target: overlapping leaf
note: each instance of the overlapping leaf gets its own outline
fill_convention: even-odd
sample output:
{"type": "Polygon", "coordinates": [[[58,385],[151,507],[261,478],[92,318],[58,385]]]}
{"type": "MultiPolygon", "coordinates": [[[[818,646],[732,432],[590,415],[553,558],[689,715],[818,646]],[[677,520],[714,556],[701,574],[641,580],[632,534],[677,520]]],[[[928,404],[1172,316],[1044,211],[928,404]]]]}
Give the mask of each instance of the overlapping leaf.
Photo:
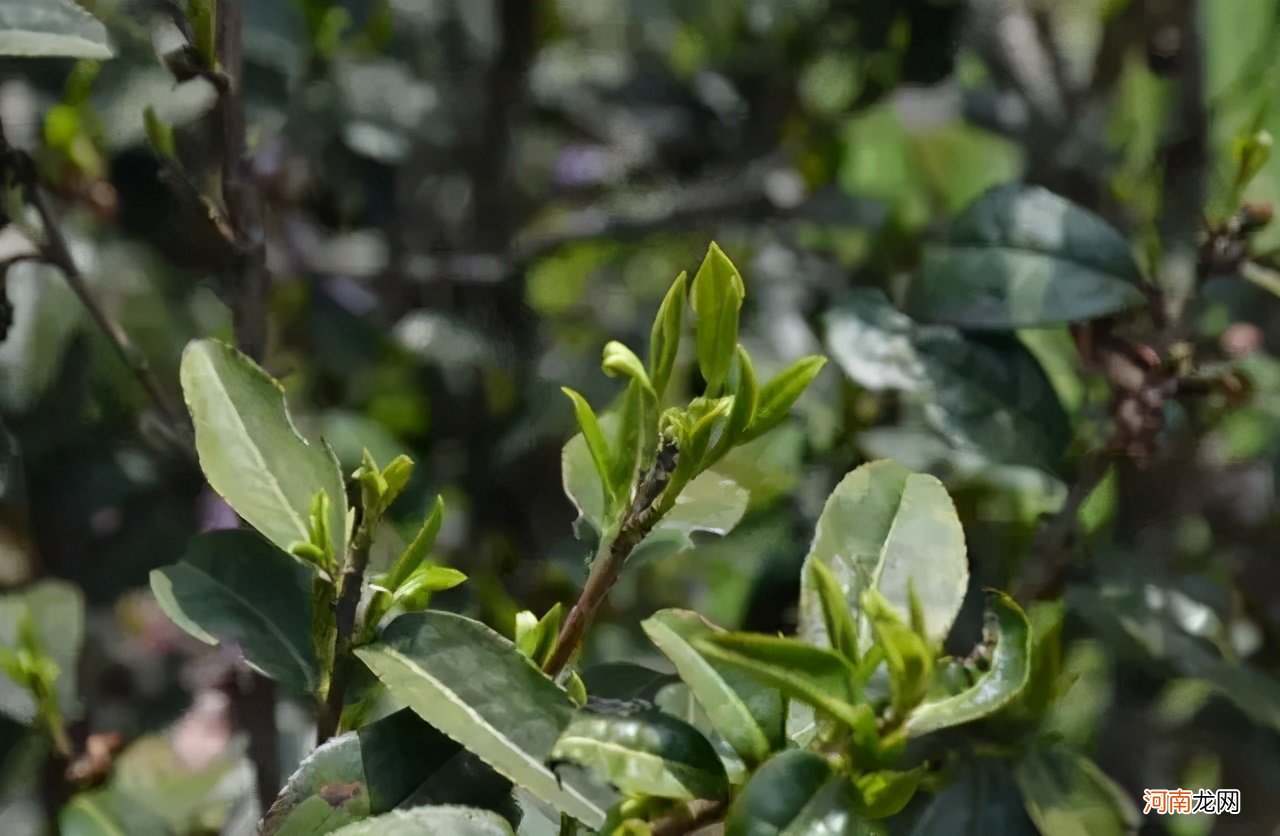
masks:
{"type": "Polygon", "coordinates": [[[109,44],[105,27],[87,11],[72,0],[0,0],[0,55],[20,57],[63,57],[93,59],[109,59],[113,53],[109,44]]]}
{"type": "Polygon", "coordinates": [[[990,189],[956,218],[945,241],[926,248],[922,269],[911,285],[906,308],[916,317],[970,328],[1005,329],[1094,319],[1144,304],[1142,277],[1124,237],[1103,219],[1040,187],[1008,184],[990,189]]]}
{"type": "Polygon", "coordinates": [[[193,538],[181,563],[152,571],[150,584],[160,606],[173,622],[193,636],[212,645],[224,640],[237,644],[249,665],[301,693],[312,693],[320,678],[310,633],[311,625],[313,571],[252,532],[241,530],[208,532],[193,538]]]}
{"type": "MultiPolygon", "coordinates": [[[[945,638],[960,608],[969,579],[964,534],[953,505],[942,484],[932,476],[913,473],[893,460],[882,460],[859,467],[844,478],[830,496],[819,519],[806,564],[819,560],[827,565],[844,590],[850,611],[859,612],[861,593],[868,588],[878,589],[904,619],[908,616],[909,591],[913,590],[921,605],[929,640],[938,644],[945,638]]],[[[805,639],[821,646],[829,645],[821,604],[809,571],[802,573],[800,632],[805,639]]],[[[871,630],[861,629],[859,638],[865,648],[871,641],[871,630]]]]}
{"type": "Polygon", "coordinates": [[[193,418],[201,467],[211,486],[250,524],[286,552],[295,544],[310,540],[308,520],[313,499],[322,490],[329,498],[328,530],[338,559],[345,553],[347,538],[347,504],[343,477],[332,453],[319,444],[306,442],[297,432],[287,412],[282,388],[259,367],[233,347],[211,339],[190,342],[183,354],[181,376],[184,395],[193,418]]]}
{"type": "Polygon", "coordinates": [[[382,642],[355,651],[395,697],[506,777],[585,824],[596,828],[605,818],[601,807],[568,781],[563,782],[544,765],[555,744],[573,717],[574,707],[568,696],[508,641],[480,623],[454,614],[434,611],[400,616],[384,631],[382,642]]]}

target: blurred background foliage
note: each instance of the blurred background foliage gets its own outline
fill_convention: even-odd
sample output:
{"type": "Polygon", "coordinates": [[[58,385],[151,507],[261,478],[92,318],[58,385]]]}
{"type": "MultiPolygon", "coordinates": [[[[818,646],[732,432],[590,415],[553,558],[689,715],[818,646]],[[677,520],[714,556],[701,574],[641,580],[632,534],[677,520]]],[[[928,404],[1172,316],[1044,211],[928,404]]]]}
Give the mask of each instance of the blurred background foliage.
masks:
{"type": "MultiPolygon", "coordinates": [[[[660,606],[687,606],[728,627],[792,630],[800,564],[823,499],[851,467],[887,455],[944,478],[964,519],[975,583],[954,646],[968,649],[978,634],[981,585],[1005,588],[1048,570],[1067,597],[1067,664],[1080,675],[1054,726],[1139,799],[1143,787],[1240,787],[1242,816],[1149,820],[1150,833],[1270,833],[1280,822],[1280,572],[1275,484],[1280,452],[1280,312],[1269,251],[1280,247],[1280,223],[1257,232],[1247,270],[1201,271],[1203,218],[1221,222],[1247,201],[1280,200],[1280,156],[1240,189],[1240,137],[1280,127],[1280,5],[1274,0],[715,0],[254,0],[246,5],[247,102],[254,177],[263,195],[272,330],[266,362],[310,432],[326,435],[349,472],[367,446],[381,462],[407,451],[422,463],[391,522],[416,520],[436,492],[450,505],[440,555],[472,580],[438,600],[510,632],[514,612],[569,600],[586,573],[560,474],[561,449],[574,424],[560,384],[604,404],[621,389],[596,371],[607,339],[641,347],[662,294],[717,239],[748,279],[743,338],[763,377],[809,352],[833,358],[786,428],[732,455],[722,469],[751,492],[747,518],[731,535],[649,562],[624,576],[588,649],[591,659],[662,664],[635,625],[660,606]],[[1097,466],[1098,452],[1115,431],[1107,377],[1084,366],[1066,326],[981,337],[908,321],[889,304],[905,299],[927,243],[986,188],[1013,181],[1042,185],[1101,215],[1128,235],[1139,262],[1183,314],[1183,338],[1238,375],[1241,391],[1163,400],[1154,444],[1097,466]],[[1058,544],[1036,534],[1063,504],[1080,505],[1080,529],[1058,544]]],[[[0,404],[7,429],[0,472],[0,581],[14,587],[45,576],[74,581],[89,604],[80,686],[90,728],[142,739],[118,765],[110,790],[119,809],[162,816],[175,832],[214,832],[236,818],[246,768],[221,684],[233,661],[181,637],[151,601],[146,573],[177,558],[192,533],[221,524],[230,512],[206,489],[196,466],[164,443],[144,393],[51,268],[16,263],[5,281],[13,322],[0,349],[0,404]]],[[[159,1],[82,0],[107,25],[117,57],[100,65],[53,59],[0,62],[0,118],[9,141],[32,152],[64,208],[73,247],[91,282],[175,394],[179,351],[194,335],[231,335],[216,234],[202,207],[171,186],[145,138],[144,106],[174,126],[183,159],[207,158],[213,89],[200,78],[177,84],[161,62],[178,41],[159,1]]],[[[38,753],[16,722],[0,725],[6,829],[40,818],[38,753]]],[[[280,705],[286,770],[308,745],[305,712],[280,705]]],[[[971,778],[997,797],[1009,778],[971,778]]]]}

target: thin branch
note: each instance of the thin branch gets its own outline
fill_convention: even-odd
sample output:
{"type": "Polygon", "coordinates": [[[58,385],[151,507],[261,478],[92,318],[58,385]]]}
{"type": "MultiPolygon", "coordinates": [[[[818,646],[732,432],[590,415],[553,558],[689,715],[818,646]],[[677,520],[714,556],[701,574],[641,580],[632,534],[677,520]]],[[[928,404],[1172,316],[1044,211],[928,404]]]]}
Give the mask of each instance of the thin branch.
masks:
{"type": "Polygon", "coordinates": [[[644,475],[605,554],[596,558],[580,595],[563,622],[552,656],[544,666],[544,672],[555,678],[573,658],[582,642],[586,631],[620,574],[628,557],[674,504],[676,496],[685,483],[674,485],[669,483],[678,461],[678,451],[674,456],[658,458],[644,475]]]}
{"type": "Polygon", "coordinates": [[[163,417],[168,428],[185,447],[191,447],[190,425],[184,413],[175,406],[151,368],[146,356],[134,343],[122,326],[108,312],[89,286],[70,251],[66,238],[46,198],[38,185],[32,182],[27,190],[27,199],[40,216],[45,239],[41,247],[42,259],[59,269],[70,287],[126,365],[143,386],[153,404],[163,417]]]}
{"type": "Polygon", "coordinates": [[[354,537],[341,580],[339,593],[334,608],[336,626],[333,659],[333,669],[325,702],[317,729],[317,745],[324,743],[336,733],[339,727],[351,668],[351,652],[355,634],[357,610],[361,596],[365,573],[369,564],[372,533],[362,523],[354,537]]]}
{"type": "MultiPolygon", "coordinates": [[[[217,0],[215,46],[218,62],[218,115],[222,144],[222,199],[225,221],[235,238],[233,244],[237,255],[229,283],[234,331],[239,348],[255,361],[262,362],[266,346],[266,274],[256,236],[258,216],[249,189],[243,98],[243,0],[217,0]]],[[[231,695],[238,725],[249,735],[249,757],[255,768],[256,790],[260,810],[266,812],[280,791],[279,732],[275,715],[275,683],[257,672],[250,674],[247,682],[239,682],[231,695]]]]}

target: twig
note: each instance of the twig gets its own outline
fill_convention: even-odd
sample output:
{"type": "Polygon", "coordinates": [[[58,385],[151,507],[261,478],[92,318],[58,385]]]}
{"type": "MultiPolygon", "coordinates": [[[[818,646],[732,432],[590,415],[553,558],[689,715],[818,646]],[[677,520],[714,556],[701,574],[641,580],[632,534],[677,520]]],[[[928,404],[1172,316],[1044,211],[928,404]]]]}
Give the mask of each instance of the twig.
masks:
{"type": "Polygon", "coordinates": [[[334,608],[336,626],[333,659],[333,668],[325,703],[317,728],[317,745],[324,743],[336,733],[339,727],[351,666],[351,650],[355,633],[357,609],[360,600],[364,577],[369,562],[372,534],[365,525],[360,525],[355,534],[340,584],[340,589],[334,608]]]}
{"type": "Polygon", "coordinates": [[[1030,551],[1033,562],[1014,587],[1012,594],[1018,602],[1027,603],[1039,599],[1047,592],[1058,590],[1064,574],[1070,567],[1076,554],[1072,541],[1079,528],[1078,514],[1083,503],[1106,475],[1108,462],[1100,457],[1091,457],[1081,464],[1077,479],[1071,486],[1061,508],[1035,533],[1030,551]]]}
{"type": "Polygon", "coordinates": [[[185,414],[178,409],[170,399],[152,369],[144,353],[137,347],[124,329],[111,315],[93,293],[70,251],[66,238],[41,189],[34,183],[28,183],[27,199],[40,216],[45,239],[41,247],[42,259],[59,269],[68,284],[126,365],[139,381],[177,439],[189,449],[191,445],[190,426],[185,414]]]}
{"type": "MultiPolygon", "coordinates": [[[[222,143],[222,197],[224,217],[234,235],[237,256],[231,277],[231,301],[234,331],[239,348],[255,361],[262,362],[266,344],[265,274],[258,249],[253,243],[257,218],[248,199],[245,127],[242,93],[243,79],[243,0],[217,0],[215,45],[218,61],[217,75],[224,81],[218,88],[218,113],[222,143]]],[[[256,792],[260,810],[266,812],[280,791],[279,734],[275,714],[275,683],[254,671],[231,692],[237,724],[249,735],[249,757],[255,768],[256,792]]]]}
{"type": "Polygon", "coordinates": [[[679,461],[679,454],[672,445],[670,454],[658,457],[641,480],[605,554],[594,561],[584,588],[562,624],[552,656],[544,666],[544,672],[553,677],[557,676],[574,656],[583,639],[585,632],[619,576],[628,557],[672,506],[682,485],[673,485],[670,481],[679,461]]]}
{"type": "Polygon", "coordinates": [[[693,832],[722,818],[727,808],[727,803],[723,801],[702,800],[693,801],[681,806],[677,811],[654,821],[650,825],[651,836],[677,836],[693,832]]]}

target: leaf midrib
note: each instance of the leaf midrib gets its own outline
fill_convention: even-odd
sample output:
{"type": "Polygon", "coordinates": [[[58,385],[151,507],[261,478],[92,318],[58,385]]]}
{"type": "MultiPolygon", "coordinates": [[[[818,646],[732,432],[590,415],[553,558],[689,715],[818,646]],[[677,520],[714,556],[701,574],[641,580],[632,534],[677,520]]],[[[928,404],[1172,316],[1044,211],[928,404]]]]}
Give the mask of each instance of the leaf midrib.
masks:
{"type": "MultiPolygon", "coordinates": [[[[421,678],[440,696],[461,710],[488,736],[509,751],[515,752],[521,761],[530,766],[537,772],[555,782],[561,791],[578,802],[595,816],[594,822],[597,826],[605,818],[592,803],[571,786],[563,783],[540,762],[523,749],[512,742],[486,718],[460,698],[456,693],[430,674],[414,660],[393,647],[383,644],[376,648],[366,648],[357,651],[357,656],[380,655],[401,666],[408,672],[421,678]]],[[[525,787],[540,797],[544,796],[496,764],[485,761],[490,767],[515,783],[525,787]]],[[[466,745],[447,729],[441,727],[441,731],[465,749],[466,745]]],[[[558,806],[553,800],[544,798],[549,803],[558,806]]],[[[583,820],[581,815],[569,814],[583,820]]],[[[592,822],[583,821],[590,827],[592,822]]]]}
{"type": "Polygon", "coordinates": [[[993,251],[1026,256],[1037,256],[1066,263],[1079,268],[1117,281],[1139,292],[1140,274],[1136,272],[1132,277],[1113,272],[1094,263],[1084,261],[1077,257],[1073,257],[1056,250],[1052,251],[1040,250],[1028,247],[986,242],[962,241],[948,240],[932,245],[939,250],[977,250],[987,252],[993,251]]]}
{"type": "Polygon", "coordinates": [[[289,640],[286,634],[281,631],[270,618],[263,613],[247,599],[242,596],[230,586],[224,583],[207,571],[190,563],[185,563],[189,568],[203,575],[217,587],[225,592],[236,602],[244,607],[258,620],[266,626],[268,632],[276,637],[287,653],[295,662],[309,688],[314,686],[314,676],[310,665],[289,640]]]}
{"type": "Polygon", "coordinates": [[[216,383],[215,390],[230,408],[230,412],[242,432],[247,444],[272,490],[280,500],[290,519],[294,523],[300,534],[299,540],[305,541],[309,539],[309,533],[305,524],[286,496],[280,483],[275,474],[271,469],[243,419],[215,366],[205,352],[201,352],[200,356],[216,383]]]}

